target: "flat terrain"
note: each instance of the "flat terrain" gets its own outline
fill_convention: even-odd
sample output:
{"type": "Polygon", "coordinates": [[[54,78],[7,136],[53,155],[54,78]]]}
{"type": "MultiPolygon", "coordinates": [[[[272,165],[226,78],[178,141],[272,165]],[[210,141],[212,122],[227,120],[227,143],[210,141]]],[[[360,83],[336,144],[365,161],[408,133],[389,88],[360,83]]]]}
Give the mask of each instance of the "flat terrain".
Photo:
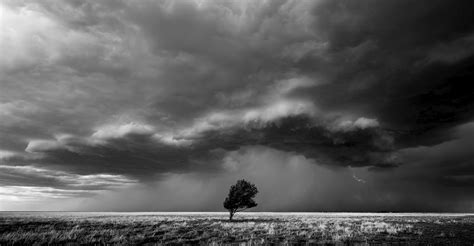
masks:
{"type": "Polygon", "coordinates": [[[93,213],[71,212],[0,212],[0,245],[49,244],[143,244],[147,245],[162,244],[235,244],[323,244],[382,245],[399,244],[422,245],[474,245],[474,214],[409,214],[387,213],[239,213],[233,222],[228,222],[226,213],[93,213]]]}

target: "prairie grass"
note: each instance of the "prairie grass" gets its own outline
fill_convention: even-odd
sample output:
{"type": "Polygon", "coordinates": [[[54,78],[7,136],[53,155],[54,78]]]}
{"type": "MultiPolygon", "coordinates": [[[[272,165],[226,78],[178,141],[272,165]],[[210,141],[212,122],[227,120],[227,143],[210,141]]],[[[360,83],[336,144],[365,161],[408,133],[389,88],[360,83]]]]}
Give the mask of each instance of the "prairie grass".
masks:
{"type": "Polygon", "coordinates": [[[229,222],[225,213],[47,213],[25,213],[13,212],[11,213],[0,213],[0,245],[34,245],[61,244],[65,245],[88,244],[142,244],[149,245],[162,244],[249,245],[272,244],[331,244],[342,245],[346,244],[357,245],[384,244],[433,244],[474,245],[474,215],[453,216],[414,214],[410,215],[378,214],[355,214],[309,213],[305,214],[269,213],[246,213],[238,214],[235,221],[229,222]]]}

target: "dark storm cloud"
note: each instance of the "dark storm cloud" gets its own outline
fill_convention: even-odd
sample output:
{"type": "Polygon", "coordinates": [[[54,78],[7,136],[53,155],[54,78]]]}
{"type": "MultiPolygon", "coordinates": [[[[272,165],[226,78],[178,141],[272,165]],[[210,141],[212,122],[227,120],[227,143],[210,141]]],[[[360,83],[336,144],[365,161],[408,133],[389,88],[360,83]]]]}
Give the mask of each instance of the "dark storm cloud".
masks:
{"type": "MultiPolygon", "coordinates": [[[[182,1],[5,1],[1,5],[6,31],[0,34],[5,58],[0,60],[0,163],[6,171],[0,178],[4,185],[41,185],[64,189],[70,185],[54,178],[55,172],[81,176],[109,175],[146,182],[171,173],[227,173],[222,163],[233,152],[248,148],[268,148],[307,158],[314,164],[334,168],[368,167],[377,175],[389,175],[394,183],[403,178],[406,186],[423,184],[427,187],[457,187],[459,194],[472,182],[472,163],[467,153],[443,147],[452,145],[464,150],[474,138],[471,134],[452,134],[457,129],[466,128],[473,119],[474,97],[470,84],[473,79],[474,31],[474,6],[468,1],[332,1],[182,1]],[[23,172],[34,168],[52,171],[47,176],[23,172]],[[435,151],[442,153],[435,159],[430,157],[435,151]]],[[[387,185],[385,191],[400,199],[412,199],[400,195],[401,189],[387,185]]],[[[374,177],[371,182],[384,183],[374,177]]],[[[434,192],[433,198],[445,194],[434,192]]],[[[461,194],[453,199],[465,200],[461,194]]]]}
{"type": "MultiPolygon", "coordinates": [[[[350,108],[375,115],[387,127],[402,131],[408,131],[411,136],[416,135],[417,141],[408,144],[433,144],[429,140],[423,141],[434,132],[425,132],[441,130],[472,120],[473,91],[468,89],[473,77],[473,64],[472,60],[474,27],[473,6],[469,1],[459,1],[455,3],[445,1],[419,2],[405,1],[386,1],[382,2],[370,1],[355,2],[345,1],[326,1],[314,8],[315,28],[328,39],[328,50],[326,54],[330,59],[329,65],[335,65],[333,81],[322,88],[318,88],[309,96],[315,96],[321,105],[330,108],[350,108]]],[[[321,65],[320,58],[311,54],[300,62],[301,68],[311,70],[321,65]]]]}
{"type": "MultiPolygon", "coordinates": [[[[175,137],[164,138],[145,126],[136,124],[130,124],[118,127],[120,131],[116,131],[116,125],[112,128],[108,127],[98,131],[88,138],[81,138],[70,136],[63,136],[53,140],[40,140],[30,141],[26,149],[30,154],[37,155],[37,158],[25,159],[17,158],[17,163],[31,163],[65,169],[85,174],[102,173],[126,174],[146,179],[153,178],[155,173],[196,171],[205,172],[218,171],[222,167],[218,164],[225,156],[227,151],[234,151],[246,146],[266,146],[281,150],[304,155],[326,165],[349,166],[365,166],[384,167],[398,165],[391,155],[393,148],[392,138],[369,119],[360,119],[354,122],[346,122],[335,129],[329,129],[323,125],[319,125],[310,118],[300,115],[278,119],[269,123],[253,122],[216,129],[212,128],[175,137]]],[[[15,163],[13,155],[9,162],[15,163]]]]}
{"type": "Polygon", "coordinates": [[[454,139],[429,147],[419,147],[403,149],[400,152],[405,162],[412,166],[410,174],[411,178],[419,178],[424,177],[427,182],[439,183],[443,185],[454,186],[463,186],[472,188],[472,177],[474,173],[474,167],[472,161],[474,155],[471,150],[471,147],[474,142],[474,122],[458,126],[452,134],[454,139]],[[427,169],[430,173],[425,173],[427,169]]]}
{"type": "Polygon", "coordinates": [[[376,166],[380,167],[397,165],[396,161],[391,159],[390,154],[393,149],[391,136],[378,127],[358,128],[331,131],[323,126],[315,124],[312,120],[304,116],[296,116],[280,119],[270,123],[262,127],[254,127],[250,126],[240,129],[233,129],[225,132],[219,131],[212,131],[205,134],[200,140],[204,140],[206,146],[213,146],[231,150],[235,150],[242,146],[249,145],[261,145],[298,154],[302,154],[308,158],[312,158],[322,163],[326,163],[331,165],[354,166],[376,166]]]}

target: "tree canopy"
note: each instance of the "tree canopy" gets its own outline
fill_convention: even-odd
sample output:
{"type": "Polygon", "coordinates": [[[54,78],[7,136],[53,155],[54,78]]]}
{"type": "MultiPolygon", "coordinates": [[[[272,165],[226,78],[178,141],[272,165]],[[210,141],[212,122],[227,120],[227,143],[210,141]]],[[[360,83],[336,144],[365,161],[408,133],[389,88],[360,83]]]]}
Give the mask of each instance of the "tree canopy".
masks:
{"type": "Polygon", "coordinates": [[[250,208],[256,207],[258,205],[253,199],[258,192],[258,190],[255,185],[243,179],[242,180],[238,180],[236,184],[235,184],[230,187],[229,193],[225,200],[223,204],[224,206],[230,213],[229,220],[231,220],[236,212],[240,212],[250,208]]]}

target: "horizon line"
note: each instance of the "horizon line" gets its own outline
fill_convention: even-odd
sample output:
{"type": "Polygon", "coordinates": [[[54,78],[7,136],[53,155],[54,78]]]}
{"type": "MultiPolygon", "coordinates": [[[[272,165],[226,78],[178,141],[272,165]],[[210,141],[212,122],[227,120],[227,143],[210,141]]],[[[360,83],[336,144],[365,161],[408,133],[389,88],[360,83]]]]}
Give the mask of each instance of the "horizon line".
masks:
{"type": "MultiPolygon", "coordinates": [[[[397,211],[364,211],[360,212],[350,211],[246,211],[244,212],[240,212],[240,214],[263,213],[279,213],[283,214],[288,213],[305,214],[312,213],[316,214],[318,213],[325,214],[323,213],[332,214],[457,214],[474,215],[474,212],[445,212],[437,211],[439,212],[419,211],[405,211],[401,212],[397,211]]],[[[227,214],[227,211],[90,211],[68,210],[61,211],[59,210],[0,210],[0,213],[29,212],[46,212],[69,213],[161,213],[176,214],[180,213],[185,214],[197,214],[201,213],[205,214],[214,213],[220,213],[227,214]]]]}

